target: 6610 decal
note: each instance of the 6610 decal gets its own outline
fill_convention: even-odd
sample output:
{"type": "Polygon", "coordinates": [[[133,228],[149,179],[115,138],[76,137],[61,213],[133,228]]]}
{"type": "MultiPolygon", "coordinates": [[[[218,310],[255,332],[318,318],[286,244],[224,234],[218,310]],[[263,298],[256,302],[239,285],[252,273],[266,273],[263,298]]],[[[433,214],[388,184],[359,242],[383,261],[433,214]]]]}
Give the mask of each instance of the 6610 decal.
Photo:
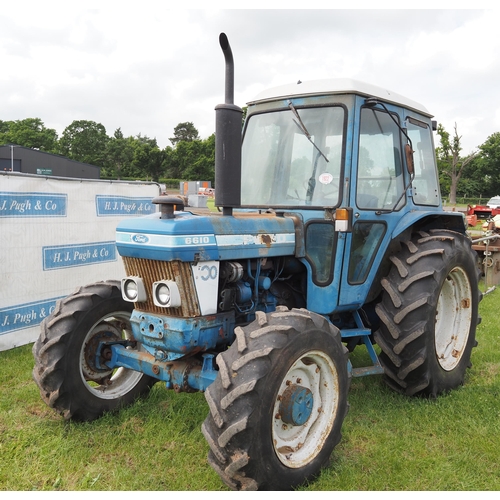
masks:
{"type": "Polygon", "coordinates": [[[210,243],[210,237],[208,236],[188,236],[190,237],[185,237],[185,244],[188,245],[206,244],[210,243]]]}

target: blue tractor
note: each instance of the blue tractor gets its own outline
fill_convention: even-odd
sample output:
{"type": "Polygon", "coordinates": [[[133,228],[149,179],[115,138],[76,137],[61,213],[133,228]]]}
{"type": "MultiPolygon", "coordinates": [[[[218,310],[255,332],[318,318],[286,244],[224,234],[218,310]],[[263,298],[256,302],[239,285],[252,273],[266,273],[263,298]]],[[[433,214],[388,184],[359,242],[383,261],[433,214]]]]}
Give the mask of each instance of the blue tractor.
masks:
{"type": "Polygon", "coordinates": [[[432,133],[436,126],[424,106],[387,90],[350,80],[306,81],[265,91],[249,103],[242,131],[242,109],[234,104],[234,63],[227,37],[222,33],[219,40],[225,59],[225,103],[216,107],[216,213],[184,207],[181,198],[163,195],[152,200],[160,206],[156,214],[121,222],[116,229],[116,244],[127,274],[121,281],[107,281],[84,286],[59,302],[53,314],[42,323],[40,336],[33,348],[35,363],[33,375],[44,401],[66,419],[89,421],[129,403],[160,381],[176,392],[204,391],[209,411],[201,429],[210,447],[208,461],[228,486],[236,490],[280,490],[292,488],[317,475],[340,440],[351,377],[381,373],[389,386],[404,395],[433,397],[462,385],[474,346],[480,296],[476,258],[461,214],[442,210],[432,133]],[[358,345],[367,349],[371,359],[369,366],[353,368],[348,356],[358,345]]]}

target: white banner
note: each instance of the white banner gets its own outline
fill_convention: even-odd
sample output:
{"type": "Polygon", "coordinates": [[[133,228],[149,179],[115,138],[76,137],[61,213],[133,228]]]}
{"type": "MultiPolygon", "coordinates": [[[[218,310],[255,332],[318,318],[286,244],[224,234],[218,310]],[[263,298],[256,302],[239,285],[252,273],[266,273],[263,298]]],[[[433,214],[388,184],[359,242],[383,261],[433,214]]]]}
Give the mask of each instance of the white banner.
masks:
{"type": "Polygon", "coordinates": [[[9,349],[35,341],[39,334],[39,324],[53,309],[57,300],[68,295],[80,286],[107,279],[121,279],[124,275],[124,267],[115,247],[115,231],[117,223],[122,219],[150,214],[157,210],[157,206],[151,203],[152,199],[162,193],[157,183],[73,179],[0,172],[0,277],[0,351],[9,349]]]}

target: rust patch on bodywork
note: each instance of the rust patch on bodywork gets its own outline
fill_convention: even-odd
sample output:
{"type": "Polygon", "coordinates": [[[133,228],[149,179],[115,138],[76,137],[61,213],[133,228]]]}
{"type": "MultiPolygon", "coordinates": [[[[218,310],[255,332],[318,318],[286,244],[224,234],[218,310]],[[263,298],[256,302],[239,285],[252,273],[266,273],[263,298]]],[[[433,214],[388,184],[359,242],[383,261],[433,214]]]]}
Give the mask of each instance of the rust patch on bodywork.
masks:
{"type": "Polygon", "coordinates": [[[268,234],[261,234],[263,235],[259,235],[259,240],[260,238],[261,243],[265,244],[268,248],[270,247],[272,243],[272,239],[270,235],[268,234]]]}

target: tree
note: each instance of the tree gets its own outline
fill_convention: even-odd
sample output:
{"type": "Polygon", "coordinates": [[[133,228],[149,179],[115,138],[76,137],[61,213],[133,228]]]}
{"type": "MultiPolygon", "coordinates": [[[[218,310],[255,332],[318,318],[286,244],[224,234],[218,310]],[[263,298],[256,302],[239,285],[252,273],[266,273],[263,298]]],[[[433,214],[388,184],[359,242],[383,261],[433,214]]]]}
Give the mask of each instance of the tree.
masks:
{"type": "Polygon", "coordinates": [[[63,155],[78,161],[99,166],[103,166],[106,155],[106,147],[109,137],[107,136],[105,127],[101,124],[93,121],[81,120],[75,120],[64,130],[59,142],[59,152],[63,155]]]}
{"type": "Polygon", "coordinates": [[[248,106],[243,106],[242,109],[243,113],[242,114],[242,127],[243,127],[245,122],[248,110],[248,106]]]}
{"type": "Polygon", "coordinates": [[[215,134],[213,134],[203,141],[195,141],[192,143],[195,147],[195,151],[193,153],[194,158],[184,171],[184,177],[188,180],[197,180],[210,181],[214,184],[215,174],[215,134]]]}
{"type": "Polygon", "coordinates": [[[104,167],[101,172],[101,176],[107,176],[119,179],[123,177],[141,177],[140,173],[134,163],[134,153],[136,148],[139,143],[135,138],[131,137],[125,138],[120,128],[115,130],[113,137],[110,138],[106,145],[104,167]]]}
{"type": "Polygon", "coordinates": [[[496,132],[488,137],[486,141],[479,147],[479,155],[475,164],[475,177],[481,184],[483,189],[482,193],[489,197],[500,195],[500,132],[496,132]]]}
{"type": "Polygon", "coordinates": [[[4,134],[8,133],[10,127],[10,123],[13,123],[9,121],[4,121],[0,120],[0,144],[4,144],[4,138],[3,140],[4,134]]]}
{"type": "Polygon", "coordinates": [[[28,118],[21,120],[0,122],[0,144],[14,144],[29,148],[38,149],[43,151],[52,153],[57,151],[57,146],[58,136],[55,129],[46,128],[41,118],[28,118]]]}
{"type": "Polygon", "coordinates": [[[199,180],[214,181],[215,171],[215,135],[213,134],[205,140],[179,141],[174,148],[166,148],[166,161],[165,163],[167,175],[172,178],[180,178],[186,180],[199,180]]]}
{"type": "Polygon", "coordinates": [[[199,135],[198,131],[194,126],[193,122],[184,122],[178,124],[174,129],[174,137],[168,140],[175,146],[178,142],[183,141],[190,141],[199,140],[199,135]]]}
{"type": "Polygon", "coordinates": [[[165,147],[165,173],[166,177],[173,179],[178,179],[182,178],[182,174],[181,167],[178,157],[176,149],[169,146],[165,147]]]}
{"type": "Polygon", "coordinates": [[[146,141],[138,144],[134,152],[134,165],[142,172],[146,173],[146,175],[151,177],[153,181],[158,182],[165,167],[165,163],[166,155],[165,151],[160,149],[156,144],[156,139],[154,143],[146,141]]]}
{"type": "Polygon", "coordinates": [[[436,149],[436,153],[438,162],[438,168],[441,175],[449,178],[449,200],[451,205],[455,205],[458,183],[466,168],[477,155],[479,152],[473,152],[464,158],[460,158],[461,144],[461,136],[458,136],[457,125],[454,126],[454,136],[450,141],[450,135],[440,123],[437,132],[440,137],[441,146],[436,149]]]}

